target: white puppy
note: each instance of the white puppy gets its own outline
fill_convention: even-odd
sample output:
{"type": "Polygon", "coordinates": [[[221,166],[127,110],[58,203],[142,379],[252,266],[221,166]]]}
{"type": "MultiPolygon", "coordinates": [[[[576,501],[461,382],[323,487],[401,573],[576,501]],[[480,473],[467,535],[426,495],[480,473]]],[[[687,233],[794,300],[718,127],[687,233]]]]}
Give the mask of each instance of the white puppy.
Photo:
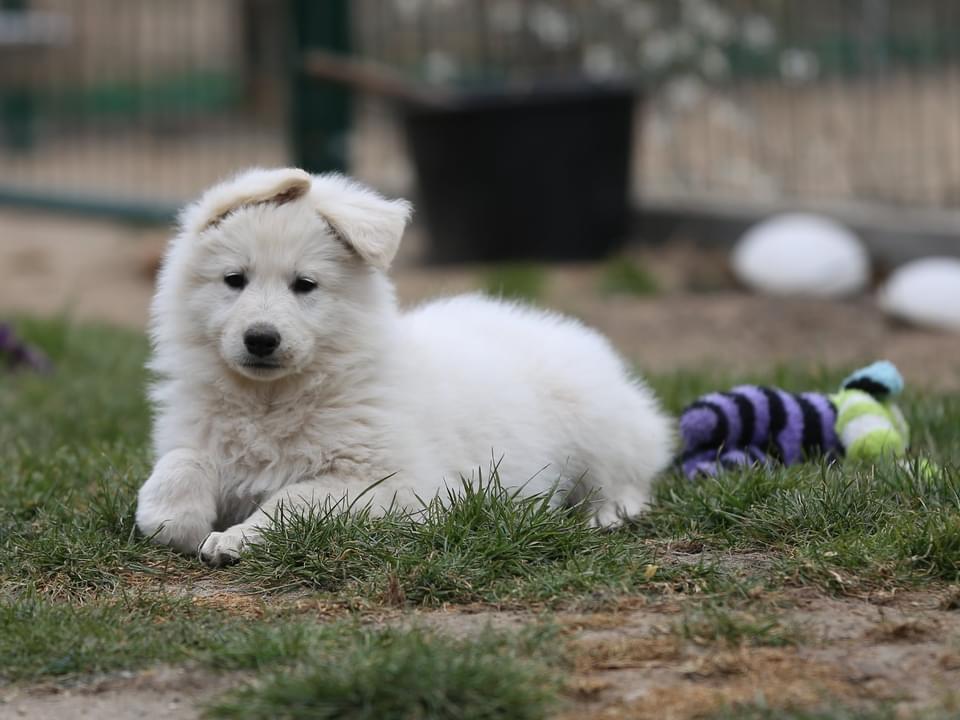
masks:
{"type": "Polygon", "coordinates": [[[374,512],[388,506],[415,508],[446,486],[474,476],[497,459],[501,483],[533,494],[556,488],[567,503],[591,497],[595,524],[608,527],[643,510],[652,478],[670,462],[672,429],[649,389],[631,373],[604,338],[572,319],[474,295],[437,301],[406,313],[399,313],[386,271],[396,252],[411,208],[405,201],[390,201],[343,177],[282,170],[252,170],[215,187],[182,213],[180,232],[168,247],[152,309],[154,431],[155,469],[140,491],[136,522],[142,532],[183,552],[196,552],[212,566],[234,560],[282,504],[285,509],[358,497],[379,479],[390,477],[360,497],[374,512]]]}

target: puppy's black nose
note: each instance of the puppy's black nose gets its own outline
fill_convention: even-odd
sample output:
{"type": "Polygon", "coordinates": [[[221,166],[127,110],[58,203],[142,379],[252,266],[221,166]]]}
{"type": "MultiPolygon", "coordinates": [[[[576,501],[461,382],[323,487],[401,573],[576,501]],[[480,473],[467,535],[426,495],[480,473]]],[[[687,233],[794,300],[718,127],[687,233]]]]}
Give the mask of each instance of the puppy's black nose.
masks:
{"type": "Polygon", "coordinates": [[[274,327],[264,324],[257,324],[250,327],[244,334],[243,338],[245,346],[249,353],[257,357],[266,357],[273,353],[280,344],[281,340],[280,334],[274,327]]]}

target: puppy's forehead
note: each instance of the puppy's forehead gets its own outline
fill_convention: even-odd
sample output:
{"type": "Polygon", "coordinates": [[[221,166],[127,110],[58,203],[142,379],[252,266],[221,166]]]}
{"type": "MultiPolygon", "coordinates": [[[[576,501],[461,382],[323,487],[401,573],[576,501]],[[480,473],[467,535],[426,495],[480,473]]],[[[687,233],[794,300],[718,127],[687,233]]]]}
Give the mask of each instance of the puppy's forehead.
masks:
{"type": "Polygon", "coordinates": [[[227,217],[216,227],[208,231],[211,236],[211,250],[243,258],[247,264],[266,270],[277,268],[288,270],[305,264],[312,265],[337,262],[346,254],[342,244],[338,242],[327,222],[306,203],[297,201],[281,205],[254,205],[238,209],[227,217]]]}

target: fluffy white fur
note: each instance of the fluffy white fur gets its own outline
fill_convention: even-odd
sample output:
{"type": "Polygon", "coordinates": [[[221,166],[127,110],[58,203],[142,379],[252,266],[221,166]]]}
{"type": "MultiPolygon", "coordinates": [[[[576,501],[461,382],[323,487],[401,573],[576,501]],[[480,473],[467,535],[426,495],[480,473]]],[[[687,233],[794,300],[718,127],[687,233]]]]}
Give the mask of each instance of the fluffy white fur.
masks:
{"type": "Polygon", "coordinates": [[[278,508],[356,498],[377,480],[391,476],[362,497],[375,511],[391,504],[414,508],[448,484],[485,473],[496,458],[502,483],[534,494],[557,486],[568,502],[578,501],[592,492],[595,524],[607,527],[643,511],[652,477],[669,463],[672,445],[671,427],[648,388],[631,373],[604,338],[572,319],[474,295],[436,301],[409,312],[399,312],[386,271],[395,254],[411,207],[404,201],[390,201],[338,175],[311,176],[299,170],[252,170],[212,189],[183,213],[180,232],[168,247],[152,309],[154,430],[155,468],[140,491],[136,522],[145,534],[214,565],[233,560],[278,508]],[[274,328],[282,338],[267,367],[253,367],[243,336],[253,326],[274,328]],[[240,290],[223,281],[230,273],[244,273],[248,284],[240,290]],[[298,276],[318,283],[312,292],[293,292],[298,276]]]}

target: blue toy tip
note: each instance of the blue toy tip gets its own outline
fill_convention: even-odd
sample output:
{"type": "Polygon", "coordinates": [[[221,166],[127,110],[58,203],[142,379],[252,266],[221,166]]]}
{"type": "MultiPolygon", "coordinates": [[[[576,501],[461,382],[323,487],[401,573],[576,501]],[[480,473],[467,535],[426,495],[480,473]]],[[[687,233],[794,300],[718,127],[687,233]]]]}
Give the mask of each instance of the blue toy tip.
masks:
{"type": "Polygon", "coordinates": [[[843,381],[842,389],[857,389],[862,390],[878,398],[882,398],[890,396],[895,396],[901,393],[904,387],[904,382],[900,373],[894,364],[886,360],[881,360],[854,372],[843,381]]]}

